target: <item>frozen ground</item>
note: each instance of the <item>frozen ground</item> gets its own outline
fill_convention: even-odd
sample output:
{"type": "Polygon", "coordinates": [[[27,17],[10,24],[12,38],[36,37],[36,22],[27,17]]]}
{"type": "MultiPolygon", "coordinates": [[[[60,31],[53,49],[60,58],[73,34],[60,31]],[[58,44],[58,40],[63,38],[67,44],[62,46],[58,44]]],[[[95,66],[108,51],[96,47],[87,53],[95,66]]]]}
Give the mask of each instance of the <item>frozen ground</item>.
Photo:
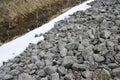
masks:
{"type": "Polygon", "coordinates": [[[54,24],[54,23],[67,17],[69,17],[69,15],[74,13],[75,12],[79,10],[85,10],[91,6],[89,6],[86,4],[92,1],[95,1],[93,0],[89,0],[85,2],[72,8],[66,12],[56,18],[52,20],[48,23],[47,23],[40,27],[32,31],[31,31],[28,33],[10,42],[5,44],[4,45],[0,47],[0,67],[4,61],[8,61],[8,60],[13,58],[18,55],[25,50],[25,49],[28,45],[30,43],[37,43],[39,41],[44,39],[44,38],[43,36],[39,37],[36,37],[35,39],[35,35],[37,34],[44,33],[48,31],[52,28],[53,28],[54,24]]]}

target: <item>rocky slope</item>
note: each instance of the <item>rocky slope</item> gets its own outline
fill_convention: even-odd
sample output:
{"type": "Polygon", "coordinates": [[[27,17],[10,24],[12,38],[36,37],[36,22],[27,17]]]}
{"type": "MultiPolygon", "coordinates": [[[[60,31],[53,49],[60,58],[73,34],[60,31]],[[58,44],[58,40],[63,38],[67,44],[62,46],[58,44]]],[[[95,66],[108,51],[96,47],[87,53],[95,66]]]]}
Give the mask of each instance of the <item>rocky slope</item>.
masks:
{"type": "Polygon", "coordinates": [[[30,44],[28,48],[19,56],[16,57],[12,60],[7,61],[9,62],[4,62],[4,65],[0,67],[0,80],[119,80],[120,78],[120,1],[118,0],[94,0],[96,1],[89,3],[92,7],[83,12],[84,11],[79,11],[75,13],[68,18],[60,21],[55,24],[53,29],[43,35],[45,38],[45,40],[40,42],[36,44],[30,44]]]}

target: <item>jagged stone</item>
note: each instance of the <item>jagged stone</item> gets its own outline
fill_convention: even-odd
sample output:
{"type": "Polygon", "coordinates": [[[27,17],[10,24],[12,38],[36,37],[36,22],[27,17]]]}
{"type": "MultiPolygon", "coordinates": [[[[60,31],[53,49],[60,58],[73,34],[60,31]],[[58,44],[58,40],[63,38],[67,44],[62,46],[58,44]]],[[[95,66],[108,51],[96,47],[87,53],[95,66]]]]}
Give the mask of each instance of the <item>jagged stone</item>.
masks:
{"type": "Polygon", "coordinates": [[[82,74],[85,78],[90,79],[92,78],[92,73],[94,72],[90,71],[85,71],[83,72],[82,73],[82,74]]]}
{"type": "Polygon", "coordinates": [[[113,75],[117,76],[120,75],[120,68],[116,68],[112,70],[113,75]]]}
{"type": "Polygon", "coordinates": [[[74,77],[75,76],[71,73],[65,75],[65,80],[75,80],[74,77]]]}
{"type": "Polygon", "coordinates": [[[115,55],[115,59],[119,62],[120,62],[120,54],[119,53],[115,55]]]}
{"type": "Polygon", "coordinates": [[[45,69],[44,69],[47,74],[50,74],[55,73],[57,68],[55,67],[57,66],[46,66],[45,69]]]}
{"type": "Polygon", "coordinates": [[[23,73],[19,75],[19,79],[17,80],[35,80],[35,79],[31,77],[33,76],[31,76],[26,73],[23,73]]]}
{"type": "Polygon", "coordinates": [[[51,80],[60,80],[59,75],[58,73],[54,73],[50,76],[52,77],[51,80]]]}
{"type": "Polygon", "coordinates": [[[59,48],[61,56],[63,56],[63,57],[67,55],[67,49],[65,47],[66,44],[64,44],[66,43],[60,40],[59,43],[59,48]]]}
{"type": "Polygon", "coordinates": [[[36,73],[41,77],[45,77],[46,75],[45,71],[44,70],[40,70],[36,73]]]}
{"type": "Polygon", "coordinates": [[[106,39],[110,37],[111,33],[111,32],[107,30],[103,30],[105,31],[101,32],[101,37],[106,39]]]}
{"type": "Polygon", "coordinates": [[[46,78],[41,78],[41,80],[49,80],[48,77],[44,77],[46,78]]]}
{"type": "Polygon", "coordinates": [[[104,56],[102,56],[98,54],[95,54],[93,55],[96,62],[103,62],[105,60],[104,56]]]}
{"type": "Polygon", "coordinates": [[[79,49],[78,48],[79,44],[75,42],[73,42],[68,44],[64,47],[67,48],[69,50],[79,49]]]}
{"type": "Polygon", "coordinates": [[[72,66],[73,64],[76,60],[77,59],[73,56],[67,56],[65,57],[64,57],[62,65],[66,67],[67,68],[73,67],[72,66]]]}
{"type": "Polygon", "coordinates": [[[61,67],[58,67],[58,73],[61,75],[65,75],[67,72],[67,68],[66,70],[63,66],[59,66],[61,67]]]}

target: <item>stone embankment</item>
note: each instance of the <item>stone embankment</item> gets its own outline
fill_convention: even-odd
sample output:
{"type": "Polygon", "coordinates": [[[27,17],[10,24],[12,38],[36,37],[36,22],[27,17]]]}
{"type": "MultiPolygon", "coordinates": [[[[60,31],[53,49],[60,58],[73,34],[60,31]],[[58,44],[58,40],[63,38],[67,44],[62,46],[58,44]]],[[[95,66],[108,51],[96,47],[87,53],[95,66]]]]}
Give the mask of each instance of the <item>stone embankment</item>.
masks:
{"type": "Polygon", "coordinates": [[[3,66],[0,67],[0,80],[120,80],[120,0],[96,0],[88,4],[92,6],[90,8],[83,12],[84,11],[79,11],[75,13],[68,18],[60,21],[55,24],[53,29],[43,35],[45,38],[45,40],[38,42],[40,43],[34,44],[30,44],[26,49],[21,55],[14,58],[14,59],[7,61],[9,62],[4,62],[3,66]]]}

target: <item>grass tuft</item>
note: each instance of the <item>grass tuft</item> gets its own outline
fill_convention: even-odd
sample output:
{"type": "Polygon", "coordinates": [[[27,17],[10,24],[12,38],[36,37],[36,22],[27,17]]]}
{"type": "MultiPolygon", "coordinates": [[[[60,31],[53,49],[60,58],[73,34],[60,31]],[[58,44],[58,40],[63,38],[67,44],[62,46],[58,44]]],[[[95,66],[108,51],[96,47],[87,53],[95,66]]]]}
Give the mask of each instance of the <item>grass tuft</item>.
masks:
{"type": "Polygon", "coordinates": [[[7,21],[5,22],[13,21],[17,20],[14,18],[18,16],[25,17],[27,16],[27,14],[31,13],[38,8],[40,9],[41,8],[42,10],[43,6],[44,6],[48,5],[49,7],[52,3],[53,4],[57,2],[61,2],[66,0],[0,0],[0,22],[7,21]]]}

